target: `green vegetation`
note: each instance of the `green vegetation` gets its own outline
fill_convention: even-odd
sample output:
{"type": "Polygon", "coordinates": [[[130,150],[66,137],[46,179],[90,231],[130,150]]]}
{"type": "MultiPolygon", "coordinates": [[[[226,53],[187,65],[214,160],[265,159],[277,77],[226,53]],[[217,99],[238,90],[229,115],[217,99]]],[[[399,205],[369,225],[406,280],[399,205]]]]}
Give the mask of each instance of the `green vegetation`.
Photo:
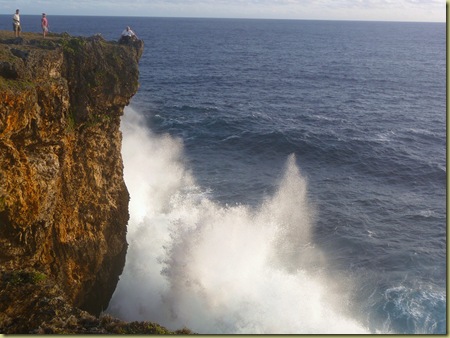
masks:
{"type": "Polygon", "coordinates": [[[152,322],[136,322],[138,321],[130,322],[124,322],[113,317],[107,314],[104,314],[99,319],[99,326],[103,328],[108,332],[114,334],[194,334],[190,329],[185,328],[181,330],[174,331],[170,331],[164,327],[152,322]]]}
{"type": "Polygon", "coordinates": [[[18,271],[8,272],[3,274],[2,278],[5,283],[14,285],[31,284],[37,284],[45,280],[47,277],[46,275],[42,273],[37,271],[32,271],[32,272],[20,270],[18,271]]]}
{"type": "Polygon", "coordinates": [[[0,60],[3,62],[14,62],[14,61],[16,57],[12,54],[10,50],[5,48],[0,48],[0,60]]]}
{"type": "Polygon", "coordinates": [[[106,330],[108,333],[115,334],[171,334],[169,335],[178,334],[194,334],[190,329],[184,328],[180,330],[174,331],[170,331],[164,327],[159,325],[155,323],[145,321],[141,322],[133,321],[135,322],[124,322],[107,314],[102,314],[99,319],[99,326],[106,330]]]}
{"type": "Polygon", "coordinates": [[[35,40],[38,46],[42,48],[49,49],[53,49],[57,47],[57,44],[51,39],[46,38],[48,39],[36,40],[35,40]]]}
{"type": "Polygon", "coordinates": [[[112,120],[112,116],[106,113],[105,114],[99,113],[97,114],[91,114],[89,117],[89,119],[87,125],[88,127],[92,127],[103,124],[104,123],[108,123],[112,120]]]}
{"type": "Polygon", "coordinates": [[[6,208],[6,196],[0,196],[0,212],[4,211],[6,208]]]}
{"type": "Polygon", "coordinates": [[[6,79],[6,78],[0,76],[0,90],[7,90],[11,91],[15,93],[25,91],[27,91],[35,87],[35,84],[29,81],[23,80],[6,79]]]}
{"type": "Polygon", "coordinates": [[[106,69],[100,67],[96,69],[95,70],[95,71],[90,74],[89,73],[87,78],[86,76],[87,84],[88,89],[92,89],[96,87],[100,87],[104,85],[107,78],[108,73],[107,73],[106,69]]]}
{"type": "Polygon", "coordinates": [[[67,133],[72,133],[75,131],[76,127],[76,123],[74,115],[75,114],[71,111],[69,111],[69,113],[67,117],[67,121],[66,130],[67,133]]]}
{"type": "Polygon", "coordinates": [[[64,34],[61,44],[62,47],[64,52],[75,56],[86,43],[85,39],[81,37],[69,37],[65,35],[64,34]]]}
{"type": "Polygon", "coordinates": [[[41,283],[40,282],[45,280],[47,277],[46,275],[40,272],[36,272],[32,274],[32,282],[35,284],[41,283]]]}

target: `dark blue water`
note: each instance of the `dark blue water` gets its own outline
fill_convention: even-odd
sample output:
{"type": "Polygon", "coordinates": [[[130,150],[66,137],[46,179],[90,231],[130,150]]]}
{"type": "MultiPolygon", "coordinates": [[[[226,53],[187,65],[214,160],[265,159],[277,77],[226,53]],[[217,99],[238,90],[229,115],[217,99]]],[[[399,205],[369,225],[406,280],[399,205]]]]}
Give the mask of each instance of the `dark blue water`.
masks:
{"type": "Polygon", "coordinates": [[[319,211],[314,235],[316,242],[333,260],[333,266],[343,274],[350,274],[358,278],[357,302],[371,329],[383,328],[398,333],[446,333],[446,228],[445,43],[445,24],[354,22],[227,20],[154,20],[143,27],[135,26],[147,40],[146,58],[142,60],[142,87],[133,104],[146,112],[156,132],[168,132],[183,139],[187,156],[201,186],[210,187],[216,199],[224,203],[256,204],[267,194],[272,193],[288,155],[295,152],[299,166],[309,181],[309,195],[319,211]]]}
{"type": "MultiPolygon", "coordinates": [[[[145,42],[145,51],[140,63],[141,86],[130,106],[145,115],[148,126],[155,135],[167,134],[182,140],[185,163],[201,187],[209,192],[211,199],[223,206],[242,205],[257,208],[265,198],[275,192],[289,155],[296,154],[296,163],[308,182],[308,197],[316,211],[313,233],[314,243],[327,255],[331,273],[337,279],[350,276],[354,284],[351,299],[356,319],[372,332],[415,333],[446,333],[446,51],[445,23],[413,23],[200,19],[76,17],[50,17],[51,31],[81,35],[101,33],[108,39],[116,39],[125,25],[130,25],[145,42]]],[[[39,30],[38,17],[23,16],[24,26],[39,30]]]]}

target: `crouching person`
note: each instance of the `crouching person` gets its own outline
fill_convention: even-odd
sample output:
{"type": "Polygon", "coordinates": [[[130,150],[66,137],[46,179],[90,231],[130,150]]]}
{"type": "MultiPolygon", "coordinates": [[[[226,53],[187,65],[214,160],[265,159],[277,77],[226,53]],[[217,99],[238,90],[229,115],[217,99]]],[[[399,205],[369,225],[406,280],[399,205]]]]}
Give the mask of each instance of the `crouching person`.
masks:
{"type": "Polygon", "coordinates": [[[124,31],[123,31],[119,40],[119,43],[122,44],[127,44],[132,42],[138,40],[138,39],[135,33],[133,32],[129,26],[128,25],[124,31]]]}

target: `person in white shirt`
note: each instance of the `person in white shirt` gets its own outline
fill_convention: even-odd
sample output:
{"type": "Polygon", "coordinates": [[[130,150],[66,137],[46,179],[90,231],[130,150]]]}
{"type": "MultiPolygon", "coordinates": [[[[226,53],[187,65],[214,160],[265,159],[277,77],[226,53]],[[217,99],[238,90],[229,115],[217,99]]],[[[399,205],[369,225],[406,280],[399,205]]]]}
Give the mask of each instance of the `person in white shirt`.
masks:
{"type": "Polygon", "coordinates": [[[139,39],[137,37],[136,35],[131,29],[128,25],[124,31],[123,31],[119,40],[119,43],[122,44],[128,44],[139,39]]]}
{"type": "Polygon", "coordinates": [[[136,36],[134,32],[133,32],[129,26],[127,26],[125,30],[122,32],[122,36],[126,36],[131,37],[136,36]]]}
{"type": "Polygon", "coordinates": [[[15,37],[19,37],[20,35],[21,29],[20,20],[19,9],[17,9],[13,17],[13,30],[15,34],[15,37]]]}

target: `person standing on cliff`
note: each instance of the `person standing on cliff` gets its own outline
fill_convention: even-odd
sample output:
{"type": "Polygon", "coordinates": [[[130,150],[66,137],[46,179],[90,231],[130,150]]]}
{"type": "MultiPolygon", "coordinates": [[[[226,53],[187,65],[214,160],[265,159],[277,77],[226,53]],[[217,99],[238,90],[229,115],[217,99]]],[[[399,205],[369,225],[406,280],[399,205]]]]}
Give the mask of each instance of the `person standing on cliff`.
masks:
{"type": "Polygon", "coordinates": [[[42,29],[43,31],[43,35],[45,39],[46,35],[47,34],[49,29],[48,28],[48,20],[45,13],[42,13],[41,24],[42,29]]]}
{"type": "Polygon", "coordinates": [[[16,11],[13,17],[13,28],[15,35],[15,37],[20,37],[21,27],[20,20],[19,9],[16,9],[16,11]]]}

